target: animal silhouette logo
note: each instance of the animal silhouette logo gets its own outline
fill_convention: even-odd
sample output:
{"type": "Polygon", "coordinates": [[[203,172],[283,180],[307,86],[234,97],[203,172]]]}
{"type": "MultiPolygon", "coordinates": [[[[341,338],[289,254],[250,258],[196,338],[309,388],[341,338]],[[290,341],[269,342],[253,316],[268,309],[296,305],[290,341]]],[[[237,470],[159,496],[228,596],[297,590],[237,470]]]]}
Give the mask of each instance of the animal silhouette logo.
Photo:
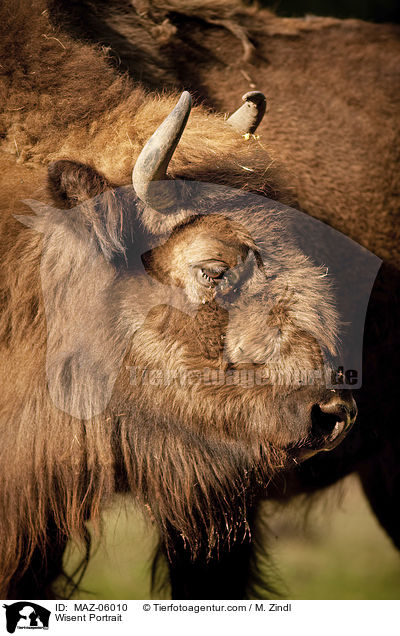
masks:
{"type": "Polygon", "coordinates": [[[48,629],[50,616],[51,612],[47,609],[35,603],[24,601],[8,605],[4,604],[3,606],[6,611],[6,626],[7,632],[13,634],[17,628],[20,629],[48,629]]]}

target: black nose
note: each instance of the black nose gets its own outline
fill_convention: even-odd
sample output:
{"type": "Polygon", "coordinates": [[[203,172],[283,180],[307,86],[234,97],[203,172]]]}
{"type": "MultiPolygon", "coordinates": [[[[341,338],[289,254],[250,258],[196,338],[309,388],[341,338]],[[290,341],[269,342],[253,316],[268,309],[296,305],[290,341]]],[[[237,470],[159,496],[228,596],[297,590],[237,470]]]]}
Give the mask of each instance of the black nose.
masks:
{"type": "Polygon", "coordinates": [[[357,409],[356,404],[353,398],[350,394],[346,396],[335,391],[335,393],[329,401],[314,404],[311,410],[312,436],[317,439],[321,439],[323,443],[321,449],[329,450],[335,446],[346,432],[350,429],[357,415],[357,409]]]}

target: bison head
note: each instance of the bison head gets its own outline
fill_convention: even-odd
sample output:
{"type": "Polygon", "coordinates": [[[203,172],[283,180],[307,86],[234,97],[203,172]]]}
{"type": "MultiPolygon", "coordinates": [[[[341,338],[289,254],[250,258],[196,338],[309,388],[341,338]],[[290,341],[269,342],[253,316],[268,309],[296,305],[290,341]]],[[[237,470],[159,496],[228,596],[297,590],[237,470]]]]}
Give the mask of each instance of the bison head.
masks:
{"type": "Polygon", "coordinates": [[[329,279],[298,247],[284,206],[260,196],[219,185],[167,179],[166,171],[190,113],[190,94],[184,93],[173,111],[151,138],[135,163],[132,187],[115,188],[91,167],[64,160],[51,165],[49,172],[52,193],[71,207],[63,211],[29,202],[37,215],[22,220],[44,234],[41,273],[47,323],[47,373],[50,398],[58,409],[88,422],[106,421],[118,431],[115,454],[116,472],[149,502],[155,515],[164,507],[163,525],[168,522],[190,536],[189,524],[206,524],[205,500],[215,516],[215,500],[224,509],[229,489],[238,493],[251,473],[264,482],[271,470],[336,446],[350,428],[357,413],[351,393],[332,387],[330,380],[331,361],[336,353],[340,321],[329,279]]]}

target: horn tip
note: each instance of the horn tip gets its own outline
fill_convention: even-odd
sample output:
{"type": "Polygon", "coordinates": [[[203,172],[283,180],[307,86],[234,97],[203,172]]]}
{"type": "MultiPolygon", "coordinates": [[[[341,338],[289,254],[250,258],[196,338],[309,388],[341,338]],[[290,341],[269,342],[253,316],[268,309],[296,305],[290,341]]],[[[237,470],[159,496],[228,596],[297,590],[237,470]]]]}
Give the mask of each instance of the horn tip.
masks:
{"type": "Polygon", "coordinates": [[[187,91],[183,91],[180,97],[179,102],[182,105],[186,105],[187,107],[191,107],[192,105],[192,98],[191,94],[187,91]]]}
{"type": "Polygon", "coordinates": [[[245,102],[250,101],[256,102],[254,103],[262,105],[260,104],[266,103],[266,98],[264,94],[262,92],[258,91],[249,91],[242,96],[242,100],[245,102]]]}

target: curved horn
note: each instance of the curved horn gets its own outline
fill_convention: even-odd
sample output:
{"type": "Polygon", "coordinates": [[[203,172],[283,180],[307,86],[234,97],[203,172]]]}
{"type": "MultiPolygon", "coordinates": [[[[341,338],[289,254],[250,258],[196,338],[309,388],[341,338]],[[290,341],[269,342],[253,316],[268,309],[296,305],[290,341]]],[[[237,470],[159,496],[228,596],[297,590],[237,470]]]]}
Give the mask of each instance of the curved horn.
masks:
{"type": "Polygon", "coordinates": [[[167,188],[158,183],[166,179],[166,173],[169,163],[186,125],[191,109],[192,101],[190,93],[185,90],[174,108],[150,138],[142,150],[135,164],[132,175],[133,187],[138,197],[144,202],[156,210],[166,209],[174,205],[175,201],[170,181],[167,188]]]}
{"type": "Polygon", "coordinates": [[[242,99],[245,103],[228,118],[227,122],[239,132],[244,133],[254,133],[263,118],[266,108],[266,99],[264,94],[258,91],[252,91],[243,95],[242,99]]]}

